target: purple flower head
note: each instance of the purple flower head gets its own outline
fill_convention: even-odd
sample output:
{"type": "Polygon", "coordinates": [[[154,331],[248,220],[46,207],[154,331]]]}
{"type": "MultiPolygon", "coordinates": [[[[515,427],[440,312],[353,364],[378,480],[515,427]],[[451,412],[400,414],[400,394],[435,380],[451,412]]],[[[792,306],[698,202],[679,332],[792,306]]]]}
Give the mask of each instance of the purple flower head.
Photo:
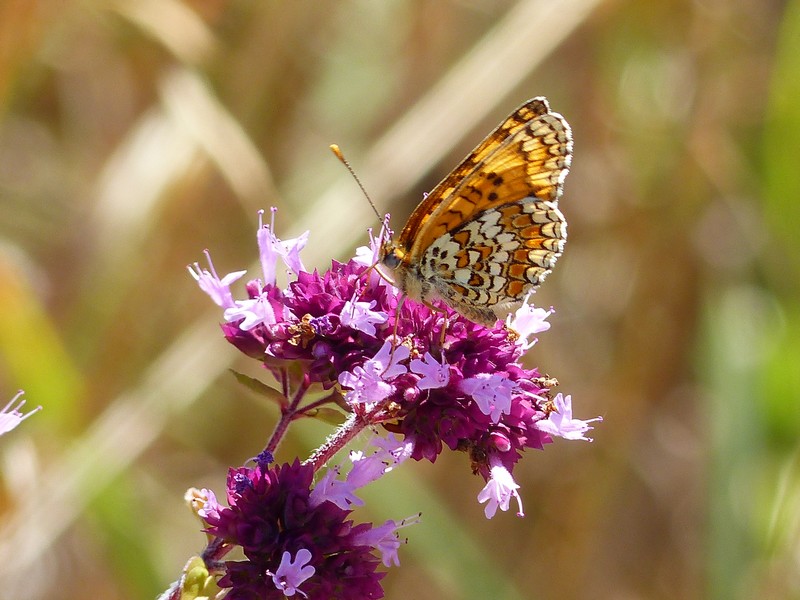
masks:
{"type": "Polygon", "coordinates": [[[271,469],[253,468],[231,469],[228,479],[228,507],[219,509],[218,514],[208,516],[208,532],[220,538],[226,543],[241,546],[247,561],[226,561],[226,572],[219,582],[220,587],[230,588],[234,598],[280,598],[297,592],[309,600],[381,598],[383,594],[379,581],[385,574],[376,571],[381,560],[373,553],[376,549],[360,540],[374,527],[366,522],[356,526],[349,518],[351,512],[326,501],[315,503],[311,501],[313,468],[296,462],[271,469]]]}
{"type": "Polygon", "coordinates": [[[41,405],[25,414],[23,414],[20,409],[24,406],[26,401],[22,398],[16,406],[12,408],[12,405],[24,394],[24,390],[20,390],[7,404],[0,412],[0,435],[7,433],[16,428],[21,422],[42,409],[41,405]]]}
{"type": "Polygon", "coordinates": [[[260,468],[265,469],[275,461],[273,453],[265,449],[256,456],[253,460],[260,468]]]}

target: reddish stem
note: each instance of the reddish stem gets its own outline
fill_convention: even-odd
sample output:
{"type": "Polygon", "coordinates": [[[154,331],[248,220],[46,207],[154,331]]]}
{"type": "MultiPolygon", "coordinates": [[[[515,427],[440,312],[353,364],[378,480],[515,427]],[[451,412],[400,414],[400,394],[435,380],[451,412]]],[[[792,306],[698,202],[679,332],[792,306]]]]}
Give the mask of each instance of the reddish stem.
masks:
{"type": "Polygon", "coordinates": [[[274,429],[265,450],[274,455],[275,452],[287,430],[297,411],[297,408],[310,385],[307,375],[304,375],[301,383],[294,395],[289,405],[281,409],[281,416],[274,429]]]}
{"type": "Polygon", "coordinates": [[[380,404],[368,412],[361,414],[357,412],[351,414],[348,418],[331,437],[310,456],[303,464],[311,464],[315,472],[319,470],[326,462],[367,426],[381,421],[376,417],[383,407],[380,404]]]}

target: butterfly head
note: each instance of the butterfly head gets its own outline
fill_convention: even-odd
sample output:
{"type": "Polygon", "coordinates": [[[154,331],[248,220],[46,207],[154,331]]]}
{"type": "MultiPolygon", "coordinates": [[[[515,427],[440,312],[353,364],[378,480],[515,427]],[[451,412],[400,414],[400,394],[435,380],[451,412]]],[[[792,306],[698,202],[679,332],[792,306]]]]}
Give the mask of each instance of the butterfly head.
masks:
{"type": "Polygon", "coordinates": [[[390,269],[393,270],[400,266],[404,261],[406,254],[405,250],[395,241],[393,233],[389,225],[390,216],[387,212],[383,219],[382,226],[378,239],[379,244],[378,263],[385,266],[390,269]]]}
{"type": "Polygon", "coordinates": [[[384,277],[387,281],[407,294],[411,294],[415,298],[419,299],[419,294],[415,293],[415,287],[409,279],[409,255],[407,249],[393,238],[392,232],[388,227],[388,214],[382,234],[380,248],[377,259],[384,277]]]}
{"type": "Polygon", "coordinates": [[[406,254],[393,239],[388,239],[382,244],[379,259],[380,263],[390,269],[394,270],[398,268],[403,262],[406,254]]]}

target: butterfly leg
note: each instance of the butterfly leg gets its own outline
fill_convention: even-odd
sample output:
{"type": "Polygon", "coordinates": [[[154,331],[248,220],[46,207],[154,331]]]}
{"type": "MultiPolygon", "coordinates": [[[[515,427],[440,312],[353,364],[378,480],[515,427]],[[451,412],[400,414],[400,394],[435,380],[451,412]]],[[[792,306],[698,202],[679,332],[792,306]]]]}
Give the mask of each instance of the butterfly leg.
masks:
{"type": "Polygon", "coordinates": [[[449,320],[448,315],[446,310],[440,307],[434,305],[427,300],[423,300],[423,304],[427,307],[433,312],[437,313],[441,313],[443,316],[443,322],[440,337],[440,348],[443,352],[446,333],[449,326],[449,320]]]}
{"type": "MultiPolygon", "coordinates": [[[[399,339],[398,336],[398,326],[400,318],[400,311],[403,304],[406,298],[406,295],[402,293],[398,295],[398,302],[395,311],[395,320],[393,328],[393,332],[392,336],[395,342],[399,339]]],[[[398,344],[392,343],[392,347],[390,353],[389,361],[387,367],[392,364],[394,357],[394,353],[396,348],[398,344]]],[[[380,273],[380,269],[376,272],[380,273]]]]}
{"type": "Polygon", "coordinates": [[[393,331],[393,335],[396,340],[398,336],[398,326],[400,318],[400,311],[404,302],[406,298],[406,295],[402,293],[398,295],[398,302],[395,311],[395,319],[393,331]]]}

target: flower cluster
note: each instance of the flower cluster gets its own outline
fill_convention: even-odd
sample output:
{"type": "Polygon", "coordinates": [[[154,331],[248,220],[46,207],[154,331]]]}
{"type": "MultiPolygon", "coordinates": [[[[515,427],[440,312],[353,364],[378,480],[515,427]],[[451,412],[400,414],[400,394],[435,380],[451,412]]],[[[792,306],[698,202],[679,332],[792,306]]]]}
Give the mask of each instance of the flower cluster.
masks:
{"type": "Polygon", "coordinates": [[[355,600],[380,598],[383,594],[379,583],[385,574],[376,570],[381,562],[385,566],[398,565],[399,529],[417,522],[412,518],[399,523],[390,520],[377,527],[369,523],[354,524],[349,518],[353,507],[364,503],[354,494],[357,489],[375,480],[409,456],[409,445],[392,437],[373,441],[376,450],[368,456],[361,452],[350,452],[352,467],[343,480],[339,479],[340,468],[332,468],[313,486],[314,468],[298,461],[270,468],[271,454],[265,453],[256,458],[256,466],[229,469],[227,485],[227,508],[219,504],[211,490],[191,490],[188,499],[194,510],[208,526],[206,531],[220,543],[211,546],[206,559],[222,556],[233,546],[241,547],[247,561],[227,561],[218,586],[231,589],[226,598],[230,600],[255,598],[276,599],[297,594],[310,600],[349,599],[355,600]]]}
{"type": "MultiPolygon", "coordinates": [[[[573,419],[570,396],[550,394],[555,381],[521,365],[521,357],[537,342],[533,335],[548,330],[550,312],[526,303],[493,329],[472,322],[445,306],[434,309],[404,297],[377,272],[378,250],[387,233],[386,227],[348,263],[335,262],[324,273],[306,271],[298,255],[308,240],[308,232],[291,241],[276,238],[273,225],[260,224],[257,235],[263,277],[246,283],[246,300],[235,300],[229,286],[245,274],[241,270],[219,278],[208,255],[208,271],[195,264],[189,270],[202,289],[224,310],[224,337],[246,355],[261,361],[280,383],[283,421],[311,414],[325,404],[334,404],[347,414],[343,425],[308,461],[268,469],[266,465],[232,470],[228,483],[228,508],[206,510],[209,532],[228,543],[242,546],[249,563],[230,567],[219,584],[236,589],[268,589],[289,597],[296,592],[309,597],[377,597],[376,559],[368,558],[377,545],[364,542],[378,528],[346,522],[350,505],[357,503],[351,489],[380,476],[406,457],[434,462],[445,447],[468,452],[473,470],[487,481],[478,496],[489,519],[516,499],[520,517],[523,504],[511,472],[526,448],[541,449],[555,436],[583,440],[592,422],[573,419]],[[374,457],[355,461],[345,483],[334,479],[339,469],[334,469],[312,487],[313,475],[360,430],[379,425],[393,434],[374,457]],[[277,284],[278,260],[285,264],[290,280],[283,288],[277,284]],[[347,593],[331,583],[346,570],[350,575],[347,593]],[[308,390],[326,390],[324,398],[302,404],[308,390]]],[[[280,424],[265,450],[271,452],[285,429],[280,424]]],[[[394,524],[386,530],[396,537],[394,524]]]]}
{"type": "Polygon", "coordinates": [[[261,466],[231,469],[228,478],[228,507],[211,511],[207,519],[210,533],[242,548],[248,561],[231,561],[219,585],[235,589],[229,598],[248,597],[245,591],[250,592],[254,598],[279,598],[299,592],[306,598],[375,598],[381,596],[379,581],[383,574],[375,572],[380,561],[374,556],[370,534],[374,528],[369,524],[354,525],[348,518],[350,511],[339,507],[336,503],[315,497],[310,490],[314,474],[312,466],[296,462],[271,469],[261,466]]]}

